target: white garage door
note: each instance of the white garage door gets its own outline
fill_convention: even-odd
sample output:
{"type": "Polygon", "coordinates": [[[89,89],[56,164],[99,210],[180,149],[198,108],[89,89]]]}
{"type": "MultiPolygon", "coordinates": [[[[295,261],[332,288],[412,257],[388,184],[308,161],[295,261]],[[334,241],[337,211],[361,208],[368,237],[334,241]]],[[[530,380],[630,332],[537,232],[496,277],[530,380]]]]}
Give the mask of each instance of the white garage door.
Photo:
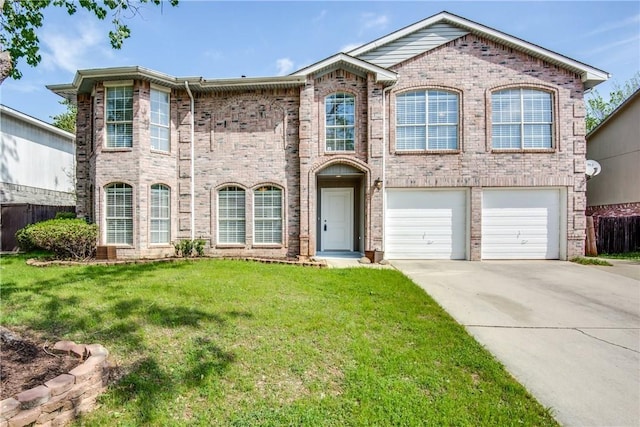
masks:
{"type": "Polygon", "coordinates": [[[483,195],[482,222],[482,259],[559,259],[560,217],[560,191],[556,189],[519,189],[517,190],[484,190],[483,195]]]}
{"type": "Polygon", "coordinates": [[[385,257],[389,259],[466,259],[466,190],[423,190],[389,189],[386,196],[385,237],[385,257]]]}

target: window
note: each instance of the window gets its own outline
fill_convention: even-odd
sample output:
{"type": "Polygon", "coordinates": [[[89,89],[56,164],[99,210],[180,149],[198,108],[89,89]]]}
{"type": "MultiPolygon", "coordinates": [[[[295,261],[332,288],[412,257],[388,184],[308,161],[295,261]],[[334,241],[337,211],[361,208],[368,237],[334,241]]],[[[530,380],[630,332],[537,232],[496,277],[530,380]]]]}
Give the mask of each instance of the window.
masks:
{"type": "Polygon", "coordinates": [[[218,243],[225,244],[245,244],[245,216],[245,189],[233,186],[223,188],[218,191],[218,243]]]}
{"type": "Polygon", "coordinates": [[[116,87],[106,87],[106,107],[107,147],[112,148],[132,147],[132,132],[133,110],[133,91],[131,86],[120,86],[116,87]]]}
{"type": "Polygon", "coordinates": [[[151,149],[168,152],[170,150],[169,137],[169,93],[163,91],[151,89],[150,96],[150,123],[151,145],[151,149]]]}
{"type": "Polygon", "coordinates": [[[254,191],[254,242],[260,244],[278,244],[282,243],[282,190],[272,186],[263,186],[254,191]]]}
{"type": "Polygon", "coordinates": [[[354,151],[355,147],[355,96],[345,93],[337,93],[326,97],[325,102],[326,124],[326,151],[354,151]]]}
{"type": "Polygon", "coordinates": [[[133,245],[133,216],[132,187],[126,184],[120,183],[109,184],[105,189],[106,191],[106,244],[116,244],[133,245]]]}
{"type": "Polygon", "coordinates": [[[550,93],[531,89],[508,89],[492,93],[492,149],[545,149],[552,148],[552,97],[550,93]]]}
{"type": "Polygon", "coordinates": [[[168,244],[170,241],[170,190],[167,186],[160,184],[151,185],[150,219],[150,244],[168,244]]]}
{"type": "Polygon", "coordinates": [[[428,90],[410,92],[401,94],[396,97],[396,149],[400,151],[405,150],[458,150],[458,95],[451,92],[428,90]]]}

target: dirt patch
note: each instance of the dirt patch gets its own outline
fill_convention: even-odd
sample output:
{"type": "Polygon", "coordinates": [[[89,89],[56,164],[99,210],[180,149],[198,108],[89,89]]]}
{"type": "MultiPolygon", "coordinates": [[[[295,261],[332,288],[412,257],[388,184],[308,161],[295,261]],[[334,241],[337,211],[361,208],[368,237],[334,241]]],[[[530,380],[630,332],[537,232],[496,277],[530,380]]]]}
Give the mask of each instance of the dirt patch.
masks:
{"type": "Polygon", "coordinates": [[[70,356],[51,354],[48,350],[48,343],[36,339],[23,337],[0,326],[0,400],[12,397],[21,392],[38,386],[62,374],[67,373],[82,362],[79,358],[70,356]]]}

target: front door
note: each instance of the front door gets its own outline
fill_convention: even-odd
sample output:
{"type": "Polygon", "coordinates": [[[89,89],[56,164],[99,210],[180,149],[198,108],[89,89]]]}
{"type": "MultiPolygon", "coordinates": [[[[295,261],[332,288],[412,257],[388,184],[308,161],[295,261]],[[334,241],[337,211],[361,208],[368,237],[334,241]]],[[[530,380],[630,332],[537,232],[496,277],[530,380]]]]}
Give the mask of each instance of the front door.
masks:
{"type": "Polygon", "coordinates": [[[349,251],[353,251],[353,201],[354,193],[353,188],[321,188],[321,228],[320,226],[321,251],[344,250],[349,251]]]}

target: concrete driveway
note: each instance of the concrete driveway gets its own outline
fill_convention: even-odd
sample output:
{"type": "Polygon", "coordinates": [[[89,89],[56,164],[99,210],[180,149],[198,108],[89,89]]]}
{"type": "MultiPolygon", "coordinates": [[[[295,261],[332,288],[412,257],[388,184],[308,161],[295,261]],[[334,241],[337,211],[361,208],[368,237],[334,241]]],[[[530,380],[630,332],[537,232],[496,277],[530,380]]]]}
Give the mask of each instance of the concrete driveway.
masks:
{"type": "Polygon", "coordinates": [[[609,270],[559,261],[494,261],[488,262],[444,261],[393,261],[392,265],[416,282],[498,359],[544,406],[550,408],[560,424],[580,426],[640,426],[640,265],[636,265],[638,274],[616,274],[614,269],[609,270]]]}

